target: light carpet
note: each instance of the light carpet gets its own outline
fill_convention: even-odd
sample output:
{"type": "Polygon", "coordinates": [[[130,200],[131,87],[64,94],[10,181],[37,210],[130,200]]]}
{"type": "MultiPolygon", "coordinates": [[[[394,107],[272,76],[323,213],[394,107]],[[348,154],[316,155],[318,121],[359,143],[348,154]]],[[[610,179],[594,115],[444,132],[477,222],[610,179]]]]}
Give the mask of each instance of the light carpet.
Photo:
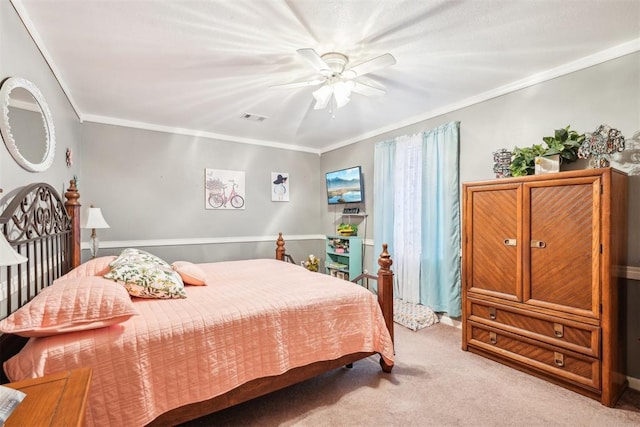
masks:
{"type": "Polygon", "coordinates": [[[395,327],[396,363],[391,374],[382,373],[376,356],[355,363],[353,369],[339,369],[271,394],[186,424],[182,427],[209,426],[510,426],[640,426],[640,392],[628,390],[615,408],[607,408],[597,401],[471,353],[461,350],[461,330],[440,323],[416,332],[400,327],[395,327]]]}

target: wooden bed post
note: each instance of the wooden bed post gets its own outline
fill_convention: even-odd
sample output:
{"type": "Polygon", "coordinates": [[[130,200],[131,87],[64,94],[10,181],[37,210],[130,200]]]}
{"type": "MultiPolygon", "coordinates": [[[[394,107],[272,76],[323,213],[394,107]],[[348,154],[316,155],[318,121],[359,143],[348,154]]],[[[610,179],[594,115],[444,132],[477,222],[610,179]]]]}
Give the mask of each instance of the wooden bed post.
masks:
{"type": "Polygon", "coordinates": [[[377,282],[378,286],[378,299],[385,321],[387,327],[389,331],[392,342],[394,341],[393,301],[393,280],[394,274],[390,268],[393,263],[390,255],[387,250],[388,246],[385,242],[382,246],[382,252],[377,260],[380,267],[378,271],[378,278],[377,282]]]}
{"type": "Polygon", "coordinates": [[[284,261],[285,259],[285,242],[282,236],[282,232],[279,232],[279,235],[276,242],[277,247],[276,250],[276,260],[284,261]]]}
{"type": "Polygon", "coordinates": [[[75,179],[70,181],[69,187],[65,193],[65,207],[71,220],[72,237],[71,238],[71,269],[81,265],[80,246],[81,242],[80,221],[80,211],[81,205],[78,200],[80,195],[76,187],[76,183],[75,179]]]}

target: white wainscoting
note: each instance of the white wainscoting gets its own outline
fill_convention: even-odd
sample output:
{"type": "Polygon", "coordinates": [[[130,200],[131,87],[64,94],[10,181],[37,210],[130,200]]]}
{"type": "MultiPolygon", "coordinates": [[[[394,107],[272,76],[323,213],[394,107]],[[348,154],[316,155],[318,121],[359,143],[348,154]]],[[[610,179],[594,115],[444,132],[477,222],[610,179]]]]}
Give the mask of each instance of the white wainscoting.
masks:
{"type": "MultiPolygon", "coordinates": [[[[277,236],[270,235],[268,236],[240,236],[207,238],[187,238],[165,239],[143,240],[107,241],[99,241],[99,247],[103,249],[108,248],[149,247],[168,246],[206,245],[215,244],[242,243],[265,242],[276,242],[277,236]]],[[[285,241],[308,240],[324,240],[326,235],[288,235],[283,237],[285,241]]],[[[89,242],[81,242],[81,250],[89,250],[89,242]]]]}

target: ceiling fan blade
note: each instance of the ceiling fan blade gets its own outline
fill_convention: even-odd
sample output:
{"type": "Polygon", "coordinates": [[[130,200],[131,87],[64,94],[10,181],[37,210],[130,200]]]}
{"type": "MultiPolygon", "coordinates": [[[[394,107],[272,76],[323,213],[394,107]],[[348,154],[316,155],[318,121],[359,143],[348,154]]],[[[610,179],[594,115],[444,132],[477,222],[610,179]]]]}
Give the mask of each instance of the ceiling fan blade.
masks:
{"type": "Polygon", "coordinates": [[[356,81],[354,86],[351,91],[365,96],[383,96],[386,92],[385,90],[369,85],[364,84],[356,81]]]}
{"type": "Polygon", "coordinates": [[[310,48],[297,49],[297,53],[310,63],[315,70],[322,72],[331,72],[331,68],[329,66],[314,49],[310,48]]]}
{"type": "Polygon", "coordinates": [[[387,53],[359,64],[351,68],[344,73],[343,72],[343,77],[352,78],[376,71],[378,70],[395,64],[396,62],[395,58],[391,54],[387,53]],[[349,75],[354,72],[353,76],[349,75]]]}
{"type": "Polygon", "coordinates": [[[316,79],[312,80],[299,82],[295,82],[277,85],[270,86],[270,88],[296,88],[301,87],[316,86],[321,84],[326,80],[322,79],[316,79]]]}

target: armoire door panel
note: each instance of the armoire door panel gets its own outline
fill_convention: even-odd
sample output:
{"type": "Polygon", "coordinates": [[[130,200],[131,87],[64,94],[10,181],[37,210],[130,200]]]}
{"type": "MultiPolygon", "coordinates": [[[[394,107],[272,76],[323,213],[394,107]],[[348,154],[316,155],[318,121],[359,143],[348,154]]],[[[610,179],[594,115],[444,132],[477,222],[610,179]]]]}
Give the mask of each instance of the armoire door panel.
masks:
{"type": "Polygon", "coordinates": [[[521,250],[522,244],[519,240],[521,225],[520,209],[521,199],[521,186],[506,186],[478,187],[469,192],[468,209],[473,220],[467,223],[472,227],[466,234],[471,241],[467,243],[470,270],[468,274],[469,279],[467,283],[468,291],[518,301],[522,301],[521,275],[522,263],[521,250]]]}
{"type": "Polygon", "coordinates": [[[574,180],[558,185],[547,185],[525,184],[525,204],[528,208],[529,229],[525,233],[525,239],[529,242],[524,253],[529,252],[528,263],[525,267],[524,288],[524,302],[585,316],[597,317],[599,300],[598,292],[599,278],[599,194],[598,178],[591,177],[578,180],[574,180]]]}

